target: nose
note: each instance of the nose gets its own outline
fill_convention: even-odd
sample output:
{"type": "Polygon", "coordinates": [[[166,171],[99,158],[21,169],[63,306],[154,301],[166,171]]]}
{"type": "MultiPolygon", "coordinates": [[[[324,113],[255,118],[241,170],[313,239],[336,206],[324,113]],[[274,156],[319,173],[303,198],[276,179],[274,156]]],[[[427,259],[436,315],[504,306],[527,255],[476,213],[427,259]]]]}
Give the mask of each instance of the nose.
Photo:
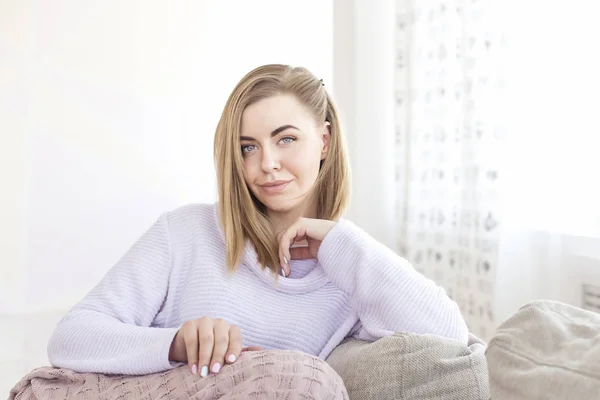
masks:
{"type": "Polygon", "coordinates": [[[261,166],[264,172],[269,173],[280,168],[279,153],[274,149],[272,149],[267,146],[263,147],[262,155],[261,166]]]}

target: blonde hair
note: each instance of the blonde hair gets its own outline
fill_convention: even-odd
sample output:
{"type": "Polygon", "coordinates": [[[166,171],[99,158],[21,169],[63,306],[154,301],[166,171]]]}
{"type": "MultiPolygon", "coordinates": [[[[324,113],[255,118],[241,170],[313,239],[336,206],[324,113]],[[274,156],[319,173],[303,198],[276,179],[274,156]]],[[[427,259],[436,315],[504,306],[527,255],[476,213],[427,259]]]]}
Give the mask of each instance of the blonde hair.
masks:
{"type": "Polygon", "coordinates": [[[230,272],[235,272],[240,261],[247,239],[253,244],[257,253],[259,263],[265,268],[269,268],[278,276],[279,267],[278,244],[267,215],[265,207],[256,199],[247,186],[244,177],[243,161],[239,138],[243,111],[250,105],[266,98],[282,94],[291,94],[312,113],[317,123],[329,122],[331,137],[327,155],[322,162],[318,176],[313,188],[313,194],[319,219],[336,220],[340,218],[348,205],[350,188],[350,175],[345,145],[336,108],[321,81],[305,68],[285,65],[271,64],[256,68],[243,77],[234,89],[227,101],[216,129],[214,140],[214,151],[218,188],[220,219],[224,232],[226,248],[226,261],[230,272]]]}

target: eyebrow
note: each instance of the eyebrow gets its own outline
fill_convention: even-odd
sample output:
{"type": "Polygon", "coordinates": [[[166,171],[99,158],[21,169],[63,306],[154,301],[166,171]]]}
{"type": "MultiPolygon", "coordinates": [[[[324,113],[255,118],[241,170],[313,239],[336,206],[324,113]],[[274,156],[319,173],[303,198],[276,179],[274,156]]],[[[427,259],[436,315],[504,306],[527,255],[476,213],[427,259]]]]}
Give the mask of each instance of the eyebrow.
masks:
{"type": "MultiPolygon", "coordinates": [[[[288,124],[289,125],[284,125],[279,127],[272,131],[270,136],[273,137],[282,132],[289,129],[294,129],[299,131],[300,130],[296,127],[288,124]]],[[[245,136],[240,136],[240,140],[249,141],[255,141],[255,139],[251,137],[245,136]]]]}

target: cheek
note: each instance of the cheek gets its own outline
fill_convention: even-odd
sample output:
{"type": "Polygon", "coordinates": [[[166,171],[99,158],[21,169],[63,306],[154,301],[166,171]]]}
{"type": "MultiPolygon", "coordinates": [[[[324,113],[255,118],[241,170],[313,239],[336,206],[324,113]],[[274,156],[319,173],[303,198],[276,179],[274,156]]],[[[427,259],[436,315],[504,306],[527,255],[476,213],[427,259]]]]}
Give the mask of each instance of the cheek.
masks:
{"type": "Polygon", "coordinates": [[[249,157],[244,160],[243,166],[244,172],[244,178],[246,182],[246,184],[250,186],[256,181],[257,173],[257,168],[256,163],[253,159],[256,157],[249,157]]]}
{"type": "Polygon", "coordinates": [[[312,148],[310,151],[300,151],[294,152],[294,154],[287,158],[287,169],[295,175],[304,179],[315,179],[318,174],[320,165],[320,153],[315,153],[312,148]]]}

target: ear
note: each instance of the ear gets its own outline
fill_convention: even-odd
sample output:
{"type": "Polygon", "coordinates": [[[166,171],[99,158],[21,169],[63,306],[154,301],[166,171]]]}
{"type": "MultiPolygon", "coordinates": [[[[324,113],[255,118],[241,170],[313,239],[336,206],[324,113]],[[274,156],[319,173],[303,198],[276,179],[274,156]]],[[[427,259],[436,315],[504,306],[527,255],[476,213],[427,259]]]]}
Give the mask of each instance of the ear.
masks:
{"type": "Polygon", "coordinates": [[[325,159],[330,147],[331,133],[331,127],[330,122],[326,121],[323,127],[322,138],[322,145],[321,160],[325,159]]]}

